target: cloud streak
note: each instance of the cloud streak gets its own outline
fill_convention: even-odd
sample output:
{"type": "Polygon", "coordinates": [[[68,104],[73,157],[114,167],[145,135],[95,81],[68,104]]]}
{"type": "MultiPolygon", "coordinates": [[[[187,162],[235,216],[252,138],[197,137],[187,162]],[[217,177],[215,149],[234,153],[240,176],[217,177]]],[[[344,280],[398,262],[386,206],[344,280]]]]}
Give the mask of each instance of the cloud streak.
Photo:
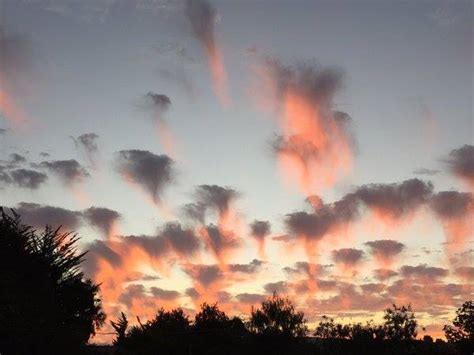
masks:
{"type": "Polygon", "coordinates": [[[279,113],[282,133],[274,141],[272,146],[277,157],[282,171],[290,182],[294,182],[306,196],[311,196],[316,191],[333,186],[337,182],[350,173],[354,152],[354,144],[355,140],[351,132],[351,119],[348,114],[334,110],[334,97],[343,85],[343,74],[340,70],[331,68],[323,68],[317,65],[303,64],[293,66],[285,65],[274,59],[267,58],[261,66],[260,72],[264,89],[262,90],[268,97],[263,100],[269,102],[274,110],[279,113]]]}
{"type": "Polygon", "coordinates": [[[217,10],[206,0],[186,0],[185,5],[185,14],[191,26],[193,34],[203,47],[206,53],[211,74],[214,86],[214,91],[224,105],[229,104],[230,100],[227,87],[227,76],[222,57],[221,49],[215,37],[215,25],[217,21],[217,10]]]}

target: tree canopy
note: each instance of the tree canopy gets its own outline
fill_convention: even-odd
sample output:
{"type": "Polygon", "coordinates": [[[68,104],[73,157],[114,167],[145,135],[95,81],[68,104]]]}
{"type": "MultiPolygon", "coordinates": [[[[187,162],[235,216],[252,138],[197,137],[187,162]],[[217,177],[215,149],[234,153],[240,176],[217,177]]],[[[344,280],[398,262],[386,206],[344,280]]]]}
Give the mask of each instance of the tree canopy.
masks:
{"type": "Polygon", "coordinates": [[[57,352],[61,349],[78,349],[87,342],[96,329],[102,325],[106,315],[102,312],[101,301],[98,296],[99,286],[89,279],[85,279],[80,269],[85,253],[78,253],[77,246],[78,237],[69,233],[62,233],[59,228],[46,227],[42,233],[37,232],[31,227],[23,225],[18,215],[13,211],[9,214],[0,208],[0,352],[4,354],[15,353],[39,354],[57,352]]]}
{"type": "Polygon", "coordinates": [[[280,297],[278,294],[274,293],[273,296],[265,300],[261,304],[261,308],[252,308],[249,324],[250,330],[259,335],[265,336],[291,338],[302,337],[307,333],[306,321],[302,312],[297,312],[294,307],[291,301],[287,298],[280,297]]]}

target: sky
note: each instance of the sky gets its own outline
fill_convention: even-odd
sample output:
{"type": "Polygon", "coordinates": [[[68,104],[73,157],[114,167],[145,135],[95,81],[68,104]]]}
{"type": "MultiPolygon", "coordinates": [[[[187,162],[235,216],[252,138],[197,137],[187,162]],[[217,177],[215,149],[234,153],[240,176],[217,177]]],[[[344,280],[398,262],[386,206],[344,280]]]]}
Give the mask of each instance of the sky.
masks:
{"type": "MultiPolygon", "coordinates": [[[[290,297],[312,326],[325,314],[344,322],[380,320],[382,310],[392,304],[411,304],[427,335],[441,336],[442,325],[449,322],[456,307],[474,295],[474,249],[473,5],[472,1],[341,1],[94,0],[3,0],[0,5],[0,205],[15,209],[25,222],[41,230],[47,223],[80,234],[81,250],[89,250],[84,263],[85,274],[101,284],[103,307],[111,320],[124,311],[132,318],[150,319],[158,308],[182,307],[191,314],[203,302],[217,302],[227,313],[248,316],[251,307],[275,291],[290,297]]],[[[107,334],[97,334],[96,341],[111,341],[107,334]]]]}

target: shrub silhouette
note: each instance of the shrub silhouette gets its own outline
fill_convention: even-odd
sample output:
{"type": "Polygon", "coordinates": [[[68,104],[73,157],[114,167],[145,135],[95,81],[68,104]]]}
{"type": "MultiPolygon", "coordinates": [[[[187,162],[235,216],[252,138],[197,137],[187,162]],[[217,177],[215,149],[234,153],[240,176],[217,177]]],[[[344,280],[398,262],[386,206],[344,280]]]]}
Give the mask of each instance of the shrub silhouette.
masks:
{"type": "Polygon", "coordinates": [[[394,303],[392,308],[387,308],[383,317],[385,321],[383,328],[385,337],[391,340],[408,340],[415,339],[417,334],[417,327],[418,325],[413,312],[412,313],[411,305],[398,307],[394,303]]]}
{"type": "Polygon", "coordinates": [[[85,253],[78,253],[76,247],[78,237],[69,233],[61,233],[59,228],[46,227],[43,233],[39,234],[30,227],[21,224],[20,217],[13,212],[10,216],[0,207],[0,353],[5,354],[51,354],[78,349],[87,342],[89,338],[103,323],[105,319],[98,296],[99,286],[83,276],[79,269],[85,253]]]}
{"type": "Polygon", "coordinates": [[[448,342],[456,344],[459,349],[463,352],[474,351],[474,301],[470,300],[463,303],[456,311],[456,316],[451,325],[445,325],[443,328],[446,338],[448,342]]]}
{"type": "Polygon", "coordinates": [[[304,337],[307,332],[306,321],[304,317],[304,313],[296,311],[291,301],[287,298],[281,298],[278,294],[274,293],[271,297],[261,303],[261,308],[256,309],[252,307],[250,320],[248,324],[250,331],[257,335],[268,338],[291,339],[298,337],[304,337]]]}

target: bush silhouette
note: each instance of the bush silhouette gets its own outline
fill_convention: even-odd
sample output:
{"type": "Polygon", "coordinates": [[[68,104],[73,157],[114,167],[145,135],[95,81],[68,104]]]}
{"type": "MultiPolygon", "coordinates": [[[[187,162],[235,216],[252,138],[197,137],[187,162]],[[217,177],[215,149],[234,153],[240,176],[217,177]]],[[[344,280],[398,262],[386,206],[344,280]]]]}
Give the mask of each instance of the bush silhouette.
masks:
{"type": "Polygon", "coordinates": [[[456,316],[454,320],[452,325],[445,325],[443,329],[445,333],[446,338],[448,342],[456,344],[460,348],[462,352],[474,351],[474,301],[470,300],[463,303],[456,311],[456,316]]]}
{"type": "Polygon", "coordinates": [[[99,286],[83,276],[79,269],[85,253],[77,253],[76,245],[78,240],[77,236],[69,233],[61,233],[59,228],[46,227],[43,233],[39,234],[30,227],[21,224],[20,217],[13,212],[10,216],[0,208],[0,353],[5,354],[51,354],[80,349],[103,323],[105,319],[98,296],[99,286]]]}
{"type": "Polygon", "coordinates": [[[398,307],[394,304],[393,304],[392,308],[387,308],[383,317],[385,321],[383,329],[386,337],[391,340],[408,340],[415,339],[417,334],[417,327],[418,325],[413,312],[410,305],[398,307]]]}
{"type": "Polygon", "coordinates": [[[296,311],[291,301],[287,298],[281,298],[278,294],[274,293],[271,297],[263,301],[260,308],[256,309],[252,307],[251,316],[249,323],[249,329],[257,335],[268,338],[291,339],[298,337],[304,337],[307,332],[306,321],[304,317],[304,313],[296,311]]]}

